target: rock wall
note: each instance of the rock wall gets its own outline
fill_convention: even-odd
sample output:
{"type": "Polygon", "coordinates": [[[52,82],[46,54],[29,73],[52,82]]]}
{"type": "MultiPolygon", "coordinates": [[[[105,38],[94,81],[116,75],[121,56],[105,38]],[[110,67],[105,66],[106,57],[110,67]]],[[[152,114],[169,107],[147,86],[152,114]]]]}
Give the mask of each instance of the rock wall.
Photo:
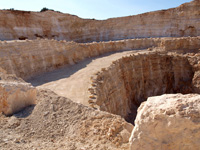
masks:
{"type": "Polygon", "coordinates": [[[38,40],[28,41],[30,40],[22,41],[18,41],[0,42],[0,66],[9,73],[15,74],[19,77],[26,79],[32,76],[58,68],[65,65],[72,65],[86,58],[91,57],[98,56],[105,53],[123,50],[138,49],[142,49],[158,45],[159,39],[136,39],[134,40],[124,40],[113,42],[105,42],[85,44],[80,44],[73,42],[60,41],[52,40],[38,40]]]}
{"type": "Polygon", "coordinates": [[[80,43],[61,41],[42,39],[33,40],[15,41],[4,41],[0,42],[0,67],[5,70],[10,74],[15,74],[19,77],[26,79],[39,74],[61,67],[65,65],[73,65],[73,64],[90,57],[93,57],[110,52],[114,52],[124,50],[145,49],[153,47],[159,47],[159,49],[168,51],[173,50],[177,50],[179,51],[186,48],[190,50],[198,50],[200,47],[199,43],[200,39],[199,37],[186,37],[184,38],[156,38],[134,39],[122,40],[118,41],[85,43],[80,44],[80,43]],[[173,44],[169,44],[171,41],[173,44]]]}
{"type": "Polygon", "coordinates": [[[166,150],[172,149],[176,150],[181,149],[187,150],[186,149],[198,150],[200,146],[199,140],[200,138],[200,123],[199,125],[200,117],[200,109],[199,105],[200,101],[200,95],[194,94],[183,95],[181,94],[172,94],[168,95],[164,95],[155,97],[150,97],[146,102],[142,103],[138,110],[138,114],[135,123],[136,124],[132,132],[132,135],[130,139],[130,146],[131,144],[130,150],[136,150],[140,149],[142,150],[146,149],[151,150],[159,149],[166,150]]]}
{"type": "Polygon", "coordinates": [[[136,116],[137,107],[144,101],[151,96],[161,95],[165,93],[191,93],[193,90],[191,85],[194,73],[190,64],[187,58],[182,56],[170,55],[156,53],[152,53],[135,55],[129,57],[125,57],[116,61],[109,67],[103,69],[91,78],[92,82],[89,90],[91,94],[89,102],[92,107],[115,114],[121,115],[123,117],[128,121],[133,123],[134,120],[129,120],[135,118],[132,116],[136,116]]]}
{"type": "Polygon", "coordinates": [[[196,36],[200,35],[200,23],[199,19],[200,11],[200,0],[195,0],[189,3],[186,3],[176,8],[165,10],[158,11],[132,16],[116,18],[105,20],[83,19],[79,18],[79,17],[67,14],[63,14],[58,12],[49,11],[38,13],[40,12],[28,12],[18,11],[0,10],[0,40],[28,39],[36,39],[37,37],[71,41],[71,40],[79,42],[102,41],[125,39],[135,38],[154,37],[173,37],[192,36],[196,36]]]}
{"type": "Polygon", "coordinates": [[[200,37],[190,38],[190,37],[188,38],[166,38],[162,39],[160,44],[159,47],[161,47],[163,50],[168,51],[174,51],[187,53],[187,52],[189,53],[193,51],[194,52],[199,52],[195,50],[200,50],[200,37]]]}

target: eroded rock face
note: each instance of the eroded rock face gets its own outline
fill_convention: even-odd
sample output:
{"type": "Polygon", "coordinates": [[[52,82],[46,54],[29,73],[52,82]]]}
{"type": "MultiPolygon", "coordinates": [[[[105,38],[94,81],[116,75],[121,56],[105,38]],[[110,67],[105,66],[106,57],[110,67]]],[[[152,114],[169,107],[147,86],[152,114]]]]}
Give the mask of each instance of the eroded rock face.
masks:
{"type": "Polygon", "coordinates": [[[194,94],[183,95],[181,94],[170,94],[166,95],[158,96],[149,98],[146,102],[142,103],[138,110],[138,114],[135,122],[135,126],[132,132],[132,135],[130,139],[131,150],[147,150],[145,149],[151,150],[160,149],[164,150],[173,149],[185,149],[183,150],[189,149],[198,150],[200,146],[199,139],[200,141],[200,95],[194,94]]]}
{"type": "Polygon", "coordinates": [[[169,51],[174,51],[174,50],[178,52],[187,53],[187,52],[189,53],[195,51],[193,52],[198,52],[194,50],[196,50],[200,49],[200,39],[199,37],[195,38],[189,37],[187,38],[168,38],[162,39],[159,45],[159,47],[161,47],[164,49],[162,50],[169,51]]]}
{"type": "Polygon", "coordinates": [[[27,83],[13,75],[9,75],[3,74],[5,75],[0,74],[0,112],[2,112],[6,115],[11,115],[19,111],[28,106],[32,105],[36,103],[36,88],[30,85],[32,84],[27,83]]]}
{"type": "Polygon", "coordinates": [[[186,49],[190,52],[190,51],[194,50],[198,50],[200,48],[199,41],[200,37],[185,37],[183,38],[155,38],[133,39],[123,40],[117,41],[85,43],[80,43],[61,41],[43,39],[39,40],[14,41],[0,42],[0,66],[10,74],[14,74],[21,78],[26,79],[45,72],[56,69],[65,65],[72,65],[83,60],[87,58],[93,57],[110,52],[115,52],[123,50],[145,49],[154,47],[158,47],[166,51],[178,50],[179,51],[186,49]]]}
{"type": "Polygon", "coordinates": [[[193,72],[192,67],[189,62],[187,58],[182,56],[177,55],[173,55],[154,53],[149,53],[145,54],[129,56],[125,57],[116,61],[109,67],[104,69],[92,78],[92,86],[89,90],[91,94],[89,102],[91,106],[97,108],[101,110],[120,115],[128,120],[128,121],[132,122],[135,120],[130,120],[130,118],[135,118],[132,116],[136,116],[136,111],[141,102],[145,101],[149,96],[153,96],[160,95],[166,93],[175,93],[179,92],[184,93],[189,93],[193,92],[192,86],[193,72]]]}
{"type": "Polygon", "coordinates": [[[87,58],[92,57],[98,56],[105,53],[118,51],[123,50],[140,49],[149,48],[147,47],[157,46],[160,40],[161,39],[155,38],[156,39],[150,38],[152,39],[134,39],[124,40],[113,42],[115,41],[105,42],[101,42],[97,43],[97,42],[83,44],[72,42],[60,41],[43,39],[41,40],[12,41],[4,42],[0,42],[0,66],[10,74],[15,74],[19,77],[26,79],[38,74],[40,74],[60,67],[66,65],[72,65],[83,60],[87,58]]]}
{"type": "Polygon", "coordinates": [[[196,0],[189,3],[184,4],[176,8],[171,9],[167,10],[157,11],[134,16],[115,18],[104,20],[82,19],[76,16],[51,11],[41,12],[29,12],[17,11],[1,10],[0,13],[1,18],[0,21],[0,40],[27,39],[36,39],[37,37],[44,38],[51,38],[61,40],[71,40],[79,42],[102,41],[125,39],[135,38],[150,37],[174,37],[191,36],[195,36],[200,35],[200,25],[199,21],[200,7],[200,0],[196,0]]]}

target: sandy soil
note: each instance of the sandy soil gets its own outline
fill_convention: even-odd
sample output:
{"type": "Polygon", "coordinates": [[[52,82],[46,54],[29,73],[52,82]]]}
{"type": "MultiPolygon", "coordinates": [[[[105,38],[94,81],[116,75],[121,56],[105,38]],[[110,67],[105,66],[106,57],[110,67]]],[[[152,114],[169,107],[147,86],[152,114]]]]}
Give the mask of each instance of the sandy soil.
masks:
{"type": "Polygon", "coordinates": [[[71,150],[90,150],[96,149],[107,150],[128,149],[128,139],[130,136],[133,126],[125,122],[124,119],[119,116],[113,115],[105,112],[97,111],[84,105],[75,103],[68,99],[57,95],[51,91],[45,90],[40,90],[37,97],[39,101],[37,105],[29,107],[22,111],[10,117],[5,117],[4,115],[0,115],[0,149],[3,150],[39,150],[43,149],[54,150],[62,149],[71,150]]]}
{"type": "Polygon", "coordinates": [[[94,74],[102,69],[107,67],[114,61],[124,56],[126,56],[130,55],[134,53],[141,53],[148,52],[145,50],[140,50],[140,51],[133,50],[131,51],[125,51],[114,53],[110,53],[99,57],[91,58],[85,60],[75,65],[66,67],[37,76],[28,81],[38,88],[40,89],[42,88],[49,89],[55,92],[56,94],[69,98],[75,102],[85,104],[83,105],[88,105],[88,99],[89,95],[88,88],[90,85],[90,77],[94,74]]]}

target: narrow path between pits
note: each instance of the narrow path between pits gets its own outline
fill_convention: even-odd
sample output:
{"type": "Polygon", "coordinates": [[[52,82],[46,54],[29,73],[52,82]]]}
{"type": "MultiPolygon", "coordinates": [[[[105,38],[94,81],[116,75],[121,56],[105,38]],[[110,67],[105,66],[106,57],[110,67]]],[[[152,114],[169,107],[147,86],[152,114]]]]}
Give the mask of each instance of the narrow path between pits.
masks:
{"type": "Polygon", "coordinates": [[[142,53],[149,52],[146,50],[133,50],[129,51],[125,51],[113,53],[111,53],[99,56],[100,57],[89,58],[72,66],[67,66],[57,70],[49,72],[46,73],[35,77],[27,81],[28,82],[29,82],[38,88],[46,88],[51,90],[58,94],[58,95],[66,97],[76,102],[81,103],[85,105],[90,105],[88,104],[88,100],[89,94],[88,89],[90,82],[90,77],[95,73],[101,70],[101,68],[105,68],[109,66],[114,61],[124,56],[128,56],[134,53],[142,53]]]}

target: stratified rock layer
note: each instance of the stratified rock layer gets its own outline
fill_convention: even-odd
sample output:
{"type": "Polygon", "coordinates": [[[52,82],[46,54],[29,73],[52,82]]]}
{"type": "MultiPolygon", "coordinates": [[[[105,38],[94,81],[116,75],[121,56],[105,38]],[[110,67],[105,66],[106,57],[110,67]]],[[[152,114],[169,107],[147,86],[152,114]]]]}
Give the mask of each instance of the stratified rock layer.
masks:
{"type": "Polygon", "coordinates": [[[66,65],[72,65],[85,59],[91,57],[98,56],[105,53],[118,51],[123,50],[140,49],[149,48],[147,47],[157,46],[160,39],[155,39],[134,39],[117,41],[103,42],[96,43],[96,42],[84,44],[78,44],[80,43],[62,41],[50,40],[36,40],[16,41],[0,42],[0,66],[9,73],[15,74],[19,77],[26,79],[38,74],[40,74],[60,67],[66,65]]]}
{"type": "Polygon", "coordinates": [[[79,43],[44,39],[40,40],[11,41],[4,42],[0,42],[0,66],[10,74],[15,74],[19,77],[26,79],[45,72],[61,67],[65,65],[72,65],[81,61],[87,58],[93,57],[110,52],[115,52],[125,50],[145,49],[155,47],[159,47],[165,51],[176,50],[180,51],[187,49],[188,52],[200,49],[200,37],[186,37],[184,38],[156,38],[136,39],[132,39],[116,41],[102,42],[97,43],[97,42],[81,44],[79,43]]]}
{"type": "Polygon", "coordinates": [[[200,24],[199,20],[200,10],[200,0],[195,0],[189,3],[186,3],[176,8],[146,13],[140,15],[117,18],[107,19],[109,20],[104,20],[82,19],[76,16],[51,11],[41,12],[28,12],[20,11],[0,10],[0,40],[27,39],[36,39],[37,37],[44,38],[51,38],[61,40],[65,39],[66,40],[71,41],[71,40],[79,42],[102,41],[125,39],[135,38],[160,37],[174,37],[191,36],[195,36],[200,35],[200,24]]]}
{"type": "Polygon", "coordinates": [[[190,94],[186,95],[178,94],[173,94],[169,95],[164,95],[155,97],[151,97],[139,107],[137,116],[131,138],[130,137],[131,150],[153,150],[157,149],[168,150],[177,150],[179,149],[184,150],[188,150],[190,149],[195,150],[199,150],[200,145],[199,140],[200,142],[200,95],[190,94]]]}

